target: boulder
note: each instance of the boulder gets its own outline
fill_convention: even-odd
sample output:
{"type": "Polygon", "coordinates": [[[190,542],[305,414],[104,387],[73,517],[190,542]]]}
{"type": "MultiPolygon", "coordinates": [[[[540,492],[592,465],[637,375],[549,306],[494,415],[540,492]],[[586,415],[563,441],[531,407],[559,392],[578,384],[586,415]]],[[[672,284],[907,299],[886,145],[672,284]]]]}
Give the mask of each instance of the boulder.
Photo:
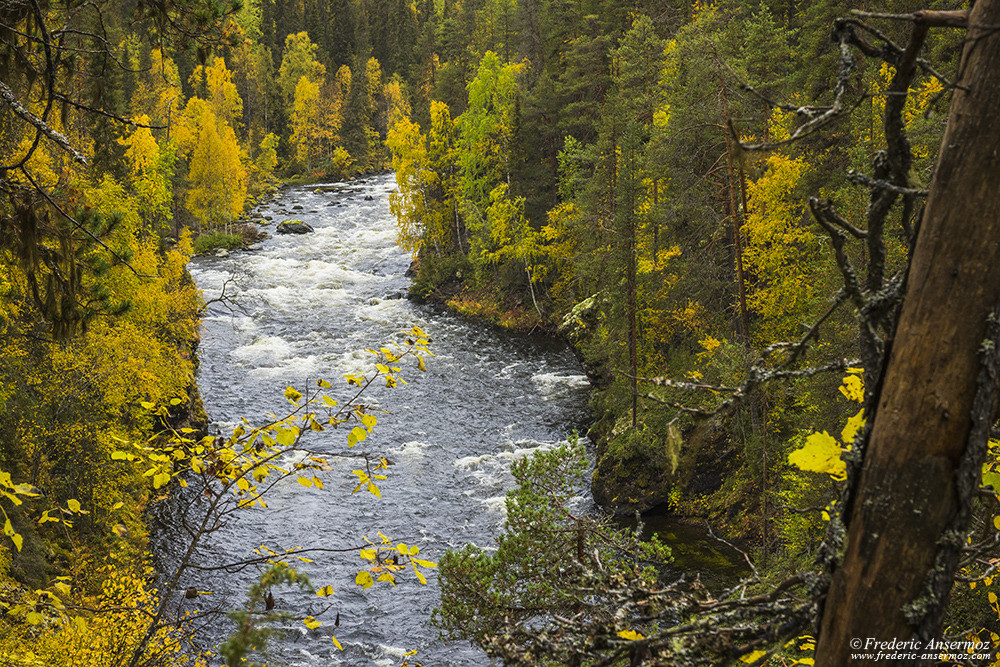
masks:
{"type": "Polygon", "coordinates": [[[224,248],[219,248],[214,251],[214,256],[219,257],[225,257],[229,255],[230,254],[228,250],[224,248]]]}
{"type": "Polygon", "coordinates": [[[314,231],[313,227],[306,223],[301,221],[289,220],[290,221],[281,222],[276,229],[276,233],[283,234],[306,234],[314,231]]]}

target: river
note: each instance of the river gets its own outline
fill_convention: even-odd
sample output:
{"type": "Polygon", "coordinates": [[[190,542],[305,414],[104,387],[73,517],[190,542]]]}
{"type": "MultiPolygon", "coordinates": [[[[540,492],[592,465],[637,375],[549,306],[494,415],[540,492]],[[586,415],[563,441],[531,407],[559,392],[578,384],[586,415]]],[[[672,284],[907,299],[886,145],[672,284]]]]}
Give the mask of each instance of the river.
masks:
{"type": "MultiPolygon", "coordinates": [[[[313,234],[274,236],[257,251],[194,259],[189,269],[208,299],[218,295],[225,284],[237,307],[213,303],[203,321],[198,381],[209,416],[223,433],[244,416],[254,422],[287,406],[282,391],[326,377],[347,397],[345,374],[369,371],[372,357],[364,351],[399,337],[398,333],[419,325],[433,340],[425,374],[406,363],[407,386],[376,389],[367,401],[387,411],[363,447],[387,455],[393,463],[379,499],[367,493],[352,494],[355,464],[333,462],[333,470],[321,473],[325,489],[305,488],[292,481],[273,489],[267,510],[256,508],[211,536],[202,559],[206,563],[239,560],[263,543],[272,548],[312,545],[336,548],[358,545],[363,534],[375,539],[378,530],[398,541],[419,545],[422,559],[437,560],[447,549],[471,542],[488,548],[502,527],[504,493],[513,485],[508,466],[514,459],[563,441],[572,430],[583,430],[587,420],[587,381],[570,350],[549,338],[515,335],[405,298],[409,255],[399,249],[387,198],[396,185],[392,174],[340,184],[291,188],[258,212],[277,221],[302,220],[316,228],[313,234]]],[[[266,661],[271,665],[399,665],[405,652],[414,649],[423,665],[485,665],[486,655],[467,643],[441,643],[429,618],[440,597],[433,569],[426,587],[405,576],[395,588],[384,585],[362,591],[352,580],[363,562],[354,553],[320,557],[298,566],[317,588],[330,584],[335,590],[332,609],[320,619],[330,623],[339,612],[339,627],[309,631],[300,623],[284,637],[273,640],[266,661]],[[344,648],[342,653],[329,641],[332,628],[344,648]]],[[[249,571],[200,582],[221,606],[236,606],[258,573],[249,571]]],[[[303,615],[319,608],[318,598],[287,588],[276,593],[276,607],[303,615]]],[[[320,451],[344,451],[345,431],[315,433],[308,444],[320,451]]],[[[222,641],[234,626],[221,618],[207,629],[208,642],[222,641]]]]}

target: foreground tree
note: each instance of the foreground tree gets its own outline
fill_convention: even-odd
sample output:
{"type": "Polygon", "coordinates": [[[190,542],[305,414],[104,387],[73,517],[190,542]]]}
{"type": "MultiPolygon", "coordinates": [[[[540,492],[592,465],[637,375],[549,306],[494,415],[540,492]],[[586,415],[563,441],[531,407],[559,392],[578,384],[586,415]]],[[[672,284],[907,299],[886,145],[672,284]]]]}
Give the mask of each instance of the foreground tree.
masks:
{"type": "MultiPolygon", "coordinates": [[[[860,429],[861,413],[849,420],[844,448],[837,446],[827,460],[839,464],[838,478],[847,480],[822,551],[820,572],[802,571],[752,597],[743,586],[715,595],[682,583],[649,587],[636,578],[611,578],[599,564],[584,568],[590,591],[602,590],[615,613],[553,616],[548,624],[509,623],[480,642],[508,664],[611,664],[631,658],[631,664],[718,664],[736,657],[749,664],[764,664],[772,653],[787,650],[775,642],[818,630],[815,660],[818,665],[867,664],[854,656],[870,639],[926,642],[970,629],[941,627],[956,572],[982,554],[968,539],[995,410],[1000,364],[1000,245],[1000,207],[994,198],[1000,184],[999,127],[990,117],[1000,95],[1000,0],[980,0],[973,10],[882,15],[913,29],[907,47],[896,46],[885,33],[855,18],[837,20],[834,31],[842,65],[832,104],[820,108],[774,104],[805,119],[783,141],[755,146],[770,150],[805,137],[848,113],[853,102],[854,49],[886,62],[887,82],[882,123],[885,149],[877,152],[870,177],[851,171],[847,177],[870,191],[864,222],[850,223],[828,199],[809,201],[814,218],[830,239],[843,283],[828,311],[796,342],[771,344],[752,365],[743,385],[732,388],[653,378],[652,385],[722,394],[714,406],[683,407],[703,418],[725,416],[766,382],[848,369],[863,375],[865,427],[860,429]],[[922,191],[912,179],[914,159],[907,136],[906,106],[920,69],[955,89],[951,110],[930,189],[922,191]],[[830,359],[802,368],[807,349],[821,350],[816,333],[842,303],[856,306],[861,360],[830,359]],[[966,27],[967,36],[956,84],[951,84],[919,56],[930,28],[966,27]]],[[[942,652],[919,650],[915,657],[894,659],[896,664],[936,663],[942,652]]],[[[845,393],[861,397],[862,378],[853,375],[845,393]]],[[[997,560],[976,571],[993,574],[997,560]]],[[[998,538],[984,529],[993,552],[998,538]]],[[[580,608],[592,598],[582,595],[573,602],[580,608]]]]}
{"type": "MultiPolygon", "coordinates": [[[[849,483],[843,507],[844,557],[834,567],[817,646],[817,665],[844,665],[850,660],[852,637],[929,640],[937,638],[980,481],[980,472],[995,411],[998,370],[997,354],[1000,296],[1000,234],[1000,160],[994,148],[1000,143],[1000,126],[992,113],[1000,101],[1000,38],[994,26],[1000,23],[1000,1],[980,0],[968,16],[967,38],[946,132],[913,254],[895,338],[887,344],[884,365],[868,403],[870,429],[850,459],[858,471],[849,483]]],[[[929,26],[965,20],[963,15],[926,12],[913,15],[913,37],[897,68],[912,68],[929,26]]]]}

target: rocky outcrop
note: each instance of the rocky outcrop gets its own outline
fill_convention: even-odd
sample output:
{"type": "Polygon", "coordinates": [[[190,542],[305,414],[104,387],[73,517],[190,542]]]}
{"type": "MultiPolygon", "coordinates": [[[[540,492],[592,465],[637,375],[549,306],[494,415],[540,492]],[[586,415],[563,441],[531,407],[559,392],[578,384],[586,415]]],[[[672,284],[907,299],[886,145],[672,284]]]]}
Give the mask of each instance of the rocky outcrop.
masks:
{"type": "Polygon", "coordinates": [[[734,451],[723,427],[715,420],[696,423],[682,421],[668,426],[651,423],[639,430],[632,428],[628,402],[614,396],[613,375],[606,342],[593,339],[611,305],[607,292],[600,292],[578,303],[563,318],[557,331],[571,347],[595,390],[593,404],[596,420],[588,434],[595,445],[595,467],[592,478],[592,489],[595,501],[620,517],[670,506],[687,514],[692,504],[678,509],[678,500],[696,498],[709,499],[723,486],[724,476],[734,460],[734,451]]]}
{"type": "Polygon", "coordinates": [[[606,354],[592,352],[592,346],[587,344],[592,333],[596,331],[603,311],[608,306],[605,293],[598,293],[580,302],[565,315],[557,330],[558,334],[565,339],[573,351],[592,385],[599,390],[608,386],[612,379],[606,354]]]}
{"type": "Polygon", "coordinates": [[[313,227],[307,223],[300,221],[290,220],[282,222],[278,225],[275,231],[279,234],[305,234],[314,232],[313,227]]]}
{"type": "MultiPolygon", "coordinates": [[[[676,506],[679,499],[709,498],[723,487],[726,472],[732,464],[735,452],[724,429],[714,420],[685,429],[661,434],[645,432],[630,438],[627,432],[630,421],[627,414],[612,415],[613,424],[600,420],[589,434],[596,445],[596,463],[592,481],[592,491],[596,502],[618,516],[630,516],[635,513],[676,506]]],[[[705,511],[710,511],[711,502],[703,502],[705,511]]]]}

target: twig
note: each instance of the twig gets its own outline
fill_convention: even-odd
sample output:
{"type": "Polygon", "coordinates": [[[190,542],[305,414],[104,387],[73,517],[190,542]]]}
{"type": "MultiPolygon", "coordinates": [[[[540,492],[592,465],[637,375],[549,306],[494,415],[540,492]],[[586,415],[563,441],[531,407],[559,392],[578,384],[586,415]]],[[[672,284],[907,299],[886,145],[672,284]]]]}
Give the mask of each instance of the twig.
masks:
{"type": "MultiPolygon", "coordinates": [[[[759,572],[749,556],[745,551],[739,548],[731,542],[715,534],[710,524],[706,521],[706,527],[709,533],[709,535],[718,541],[723,543],[740,553],[742,555],[753,572],[755,578],[759,576],[759,572]]],[[[772,591],[771,595],[777,596],[783,589],[780,587],[772,591]]]]}
{"type": "MultiPolygon", "coordinates": [[[[32,113],[21,104],[8,86],[0,80],[0,99],[7,103],[18,117],[35,127],[37,131],[50,139],[64,150],[70,153],[75,161],[81,164],[88,164],[89,160],[86,156],[75,149],[64,135],[56,131],[41,118],[32,113]]],[[[18,168],[22,164],[0,166],[0,171],[18,168]]]]}
{"type": "Polygon", "coordinates": [[[82,224],[63,210],[31,176],[29,172],[23,167],[20,168],[22,172],[37,191],[64,217],[69,221],[78,229],[82,231],[116,258],[138,277],[151,278],[155,276],[140,273],[118,254],[82,224]]]}
{"type": "MultiPolygon", "coordinates": [[[[901,195],[919,197],[926,197],[930,193],[924,189],[917,189],[904,187],[897,185],[885,180],[871,178],[852,169],[847,172],[847,176],[850,181],[860,185],[863,185],[872,189],[889,191],[901,195]]],[[[867,235],[865,232],[860,233],[867,235]]]]}

